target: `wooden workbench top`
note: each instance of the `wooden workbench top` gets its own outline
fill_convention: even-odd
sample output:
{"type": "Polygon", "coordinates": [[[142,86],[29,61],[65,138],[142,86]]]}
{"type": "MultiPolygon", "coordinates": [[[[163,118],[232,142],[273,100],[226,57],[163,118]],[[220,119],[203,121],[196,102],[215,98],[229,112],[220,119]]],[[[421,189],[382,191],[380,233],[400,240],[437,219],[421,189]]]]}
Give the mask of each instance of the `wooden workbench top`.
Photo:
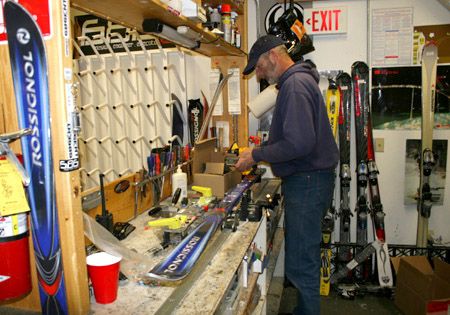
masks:
{"type": "MultiPolygon", "coordinates": [[[[178,305],[171,305],[171,313],[178,314],[213,314],[217,309],[233,278],[247,250],[251,244],[259,226],[260,222],[241,222],[235,233],[228,230],[218,230],[210,241],[205,251],[197,263],[201,268],[194,267],[191,273],[181,284],[188,287],[185,294],[178,305]],[[219,237],[224,240],[220,243],[216,241],[219,237]],[[216,245],[221,247],[215,249],[210,245],[216,245]],[[217,253],[210,258],[212,251],[217,253]],[[205,262],[205,258],[210,260],[205,262]]],[[[163,313],[159,309],[173,303],[172,297],[177,289],[177,285],[171,286],[158,286],[154,287],[129,282],[122,286],[119,286],[118,297],[114,303],[104,305],[95,303],[95,299],[92,297],[91,314],[148,314],[163,313]]],[[[144,253],[150,248],[157,247],[160,241],[156,235],[157,230],[145,230],[144,227],[149,218],[145,212],[131,222],[137,229],[122,242],[129,248],[133,248],[140,253],[144,253]]],[[[164,257],[155,258],[155,264],[164,257]]]]}

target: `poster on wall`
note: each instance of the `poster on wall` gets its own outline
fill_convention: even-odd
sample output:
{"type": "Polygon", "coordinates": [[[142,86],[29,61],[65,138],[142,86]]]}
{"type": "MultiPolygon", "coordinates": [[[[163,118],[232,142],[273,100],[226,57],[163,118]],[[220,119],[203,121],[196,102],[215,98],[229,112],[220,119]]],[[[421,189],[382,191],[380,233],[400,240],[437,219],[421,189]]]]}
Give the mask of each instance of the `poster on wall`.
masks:
{"type": "MultiPolygon", "coordinates": [[[[404,204],[407,205],[417,204],[418,190],[420,179],[420,173],[418,160],[421,150],[421,141],[418,139],[407,139],[406,142],[405,169],[404,204]]],[[[448,140],[433,140],[433,150],[435,161],[435,166],[434,166],[430,176],[430,184],[432,195],[432,199],[433,205],[443,205],[444,202],[445,190],[447,159],[447,152],[448,140]]]]}
{"type": "MultiPolygon", "coordinates": [[[[374,129],[415,130],[421,128],[421,118],[422,114],[421,101],[421,66],[411,66],[409,67],[396,67],[372,68],[372,117],[374,129]]],[[[450,65],[438,65],[437,70],[434,124],[434,129],[450,129],[450,65]]]]}
{"type": "Polygon", "coordinates": [[[401,65],[412,65],[412,50],[413,28],[413,7],[405,7],[403,8],[376,9],[372,10],[371,41],[371,54],[372,66],[401,65]]]}

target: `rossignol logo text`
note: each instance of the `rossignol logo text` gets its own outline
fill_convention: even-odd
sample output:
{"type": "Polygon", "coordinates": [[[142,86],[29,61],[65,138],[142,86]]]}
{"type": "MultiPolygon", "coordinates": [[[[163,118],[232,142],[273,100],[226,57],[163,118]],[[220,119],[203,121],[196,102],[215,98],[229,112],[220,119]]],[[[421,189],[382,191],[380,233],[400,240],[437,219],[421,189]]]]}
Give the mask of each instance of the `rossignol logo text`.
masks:
{"type": "MultiPolygon", "coordinates": [[[[37,114],[36,106],[38,105],[38,100],[36,94],[36,82],[34,78],[35,72],[35,68],[33,62],[34,60],[32,51],[28,51],[22,55],[23,69],[25,80],[25,89],[26,97],[25,99],[28,112],[28,118],[29,126],[32,130],[32,136],[30,142],[32,153],[32,163],[37,166],[42,167],[42,158],[39,125],[39,120],[37,114]]],[[[20,43],[24,45],[28,44],[30,40],[30,34],[26,29],[20,28],[17,32],[17,38],[20,43]]]]}
{"type": "Polygon", "coordinates": [[[193,128],[194,140],[197,141],[198,139],[200,130],[199,129],[199,120],[200,110],[197,108],[193,108],[191,112],[193,116],[193,128]]]}
{"type": "Polygon", "coordinates": [[[184,262],[189,254],[196,246],[201,238],[197,236],[194,236],[183,249],[180,254],[178,254],[174,260],[164,271],[164,273],[172,273],[177,270],[180,265],[184,262]]]}

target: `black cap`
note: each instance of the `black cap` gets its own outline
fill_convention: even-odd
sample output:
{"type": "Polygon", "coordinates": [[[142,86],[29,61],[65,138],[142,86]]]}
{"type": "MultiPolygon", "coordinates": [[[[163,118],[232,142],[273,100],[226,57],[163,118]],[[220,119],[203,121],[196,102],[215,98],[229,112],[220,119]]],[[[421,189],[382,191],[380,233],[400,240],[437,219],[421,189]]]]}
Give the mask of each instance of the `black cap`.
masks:
{"type": "Polygon", "coordinates": [[[254,69],[260,56],[266,52],[277,46],[284,45],[284,41],[280,38],[276,36],[272,35],[264,35],[257,40],[253,45],[251,49],[249,54],[248,63],[243,72],[244,76],[250,74],[254,69]]]}

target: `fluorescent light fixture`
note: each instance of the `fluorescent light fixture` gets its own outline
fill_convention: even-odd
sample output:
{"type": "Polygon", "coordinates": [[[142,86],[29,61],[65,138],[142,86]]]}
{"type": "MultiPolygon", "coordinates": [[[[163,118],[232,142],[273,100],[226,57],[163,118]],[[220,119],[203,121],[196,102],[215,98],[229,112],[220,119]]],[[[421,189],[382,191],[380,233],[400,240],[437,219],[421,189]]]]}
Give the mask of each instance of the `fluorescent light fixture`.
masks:
{"type": "Polygon", "coordinates": [[[143,24],[143,31],[168,40],[174,42],[174,43],[185,47],[190,49],[194,49],[199,47],[199,43],[192,39],[186,37],[180,34],[173,28],[163,23],[157,19],[144,19],[143,24]]]}

